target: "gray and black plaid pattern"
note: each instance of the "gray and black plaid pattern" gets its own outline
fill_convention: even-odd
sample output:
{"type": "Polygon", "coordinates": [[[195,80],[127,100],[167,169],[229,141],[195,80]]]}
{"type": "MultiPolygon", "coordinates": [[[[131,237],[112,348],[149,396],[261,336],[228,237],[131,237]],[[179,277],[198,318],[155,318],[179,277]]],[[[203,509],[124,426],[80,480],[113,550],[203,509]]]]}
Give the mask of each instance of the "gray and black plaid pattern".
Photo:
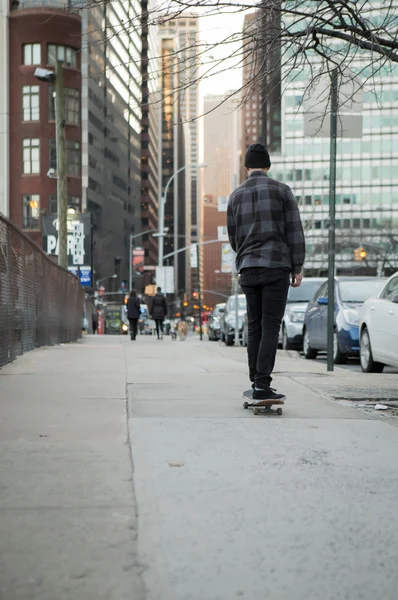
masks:
{"type": "Polygon", "coordinates": [[[250,174],[249,178],[232,193],[229,200],[227,212],[227,222],[229,239],[233,250],[237,253],[236,264],[238,272],[245,268],[256,267],[276,268],[281,267],[288,267],[296,274],[301,272],[305,257],[305,240],[300,215],[296,201],[291,190],[288,186],[269,177],[261,171],[257,171],[250,174]]]}

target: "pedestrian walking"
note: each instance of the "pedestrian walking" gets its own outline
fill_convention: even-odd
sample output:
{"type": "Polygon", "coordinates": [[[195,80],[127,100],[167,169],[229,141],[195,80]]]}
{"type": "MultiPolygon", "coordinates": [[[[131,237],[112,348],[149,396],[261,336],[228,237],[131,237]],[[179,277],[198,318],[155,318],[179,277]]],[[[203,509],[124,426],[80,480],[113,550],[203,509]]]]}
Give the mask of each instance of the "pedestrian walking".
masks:
{"type": "Polygon", "coordinates": [[[92,315],[92,327],[93,333],[95,336],[98,326],[98,318],[97,311],[95,310],[92,315]]]}
{"type": "Polygon", "coordinates": [[[250,146],[245,154],[245,165],[249,178],[230,195],[227,211],[228,236],[232,247],[236,254],[236,265],[242,289],[246,296],[248,320],[248,353],[249,373],[253,391],[253,401],[259,404],[266,400],[284,400],[285,396],[270,387],[277,349],[280,326],[285,308],[289,286],[299,287],[302,280],[302,271],[305,255],[305,242],[301,220],[296,200],[291,190],[288,186],[269,177],[268,172],[271,165],[269,153],[264,145],[258,143],[250,146]]]}
{"type": "Polygon", "coordinates": [[[128,302],[127,309],[127,315],[130,325],[130,330],[131,340],[136,341],[138,322],[141,310],[140,305],[140,301],[137,295],[136,290],[132,289],[130,295],[128,302]]]}
{"type": "Polygon", "coordinates": [[[164,320],[167,315],[167,304],[165,295],[161,292],[161,288],[158,286],[156,295],[153,298],[151,310],[151,317],[155,320],[157,337],[159,339],[163,339],[163,330],[164,320]]]}

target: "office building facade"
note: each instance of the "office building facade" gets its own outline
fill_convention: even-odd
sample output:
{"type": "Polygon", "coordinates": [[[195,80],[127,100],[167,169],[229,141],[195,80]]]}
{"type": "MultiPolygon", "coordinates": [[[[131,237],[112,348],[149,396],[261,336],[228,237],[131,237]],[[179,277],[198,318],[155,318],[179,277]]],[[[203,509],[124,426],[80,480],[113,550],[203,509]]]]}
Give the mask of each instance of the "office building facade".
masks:
{"type": "Polygon", "coordinates": [[[159,191],[158,179],[159,175],[159,146],[160,84],[158,72],[159,67],[158,52],[158,28],[154,25],[149,26],[149,18],[152,7],[152,3],[147,0],[141,0],[141,38],[142,42],[141,65],[142,120],[141,125],[141,223],[142,235],[133,246],[143,246],[146,267],[142,279],[135,277],[134,286],[143,289],[154,280],[155,272],[154,268],[158,262],[158,239],[153,235],[158,227],[159,191]],[[141,286],[136,285],[141,282],[141,286]]]}
{"type": "Polygon", "coordinates": [[[97,279],[107,278],[116,273],[119,279],[127,282],[129,277],[129,238],[141,232],[141,41],[139,27],[126,27],[125,23],[140,23],[141,5],[138,0],[130,0],[126,2],[113,2],[97,5],[82,13],[83,48],[82,115],[83,160],[82,169],[83,208],[92,214],[93,224],[94,267],[97,279]]]}
{"type": "Polygon", "coordinates": [[[161,154],[162,195],[165,199],[165,210],[164,265],[174,266],[174,285],[175,289],[174,300],[174,311],[178,312],[177,308],[181,305],[181,299],[189,286],[187,263],[187,253],[184,251],[174,254],[178,250],[190,245],[190,230],[188,226],[186,188],[186,158],[185,129],[182,121],[181,104],[177,86],[178,71],[174,59],[174,55],[176,47],[175,30],[173,23],[165,23],[159,27],[161,66],[161,115],[162,121],[161,154]]]}
{"type": "Polygon", "coordinates": [[[109,34],[128,19],[140,21],[140,2],[114,2],[79,11],[77,4],[60,0],[54,3],[47,0],[12,2],[8,16],[2,3],[0,43],[7,53],[1,53],[0,82],[6,82],[0,94],[3,129],[9,135],[1,137],[1,148],[10,150],[2,162],[0,210],[38,243],[42,243],[44,215],[57,215],[57,202],[54,85],[34,77],[38,67],[54,71],[58,62],[62,64],[63,82],[65,101],[65,132],[68,208],[77,212],[90,212],[92,216],[95,280],[109,277],[116,273],[121,281],[128,278],[130,233],[139,232],[141,227],[140,197],[141,71],[141,41],[139,32],[113,36],[109,34]]]}
{"type": "MultiPolygon", "coordinates": [[[[362,103],[362,138],[338,138],[337,147],[336,220],[336,265],[338,274],[371,274],[388,275],[398,269],[398,67],[394,64],[382,67],[365,85],[357,99],[362,103]],[[362,261],[356,261],[354,250],[362,247],[367,255],[362,261]]],[[[303,94],[310,76],[309,71],[282,73],[283,81],[290,80],[284,91],[282,103],[282,153],[271,153],[272,166],[270,175],[289,184],[293,190],[300,208],[306,236],[306,273],[316,275],[326,273],[328,262],[330,143],[328,137],[309,137],[304,134],[304,113],[303,94]]],[[[352,63],[351,68],[358,74],[358,83],[363,84],[362,78],[371,74],[368,54],[364,53],[352,63]]],[[[368,13],[364,7],[364,16],[370,20],[383,18],[383,2],[375,3],[368,13]]],[[[316,68],[316,58],[312,64],[316,68]]]]}
{"type": "MultiPolygon", "coordinates": [[[[280,27],[280,12],[271,10],[264,10],[247,14],[244,18],[243,30],[246,37],[242,60],[242,74],[243,104],[241,112],[241,154],[243,158],[249,145],[258,142],[265,144],[271,153],[280,153],[282,141],[281,132],[281,72],[280,68],[281,52],[280,45],[275,42],[276,34],[280,27]],[[259,39],[261,39],[260,50],[255,50],[259,39]]],[[[246,172],[242,164],[240,174],[240,180],[244,181],[246,177],[246,172]]]]}
{"type": "Polygon", "coordinates": [[[54,70],[57,61],[63,64],[63,82],[65,102],[65,138],[67,161],[67,186],[68,204],[80,213],[82,205],[81,164],[81,116],[80,109],[81,87],[81,20],[79,15],[53,8],[44,2],[30,9],[30,3],[20,2],[13,3],[9,16],[8,67],[10,74],[8,90],[9,114],[9,217],[17,226],[26,231],[35,242],[41,245],[42,231],[42,214],[56,214],[57,196],[56,180],[47,176],[50,168],[56,170],[55,115],[53,93],[53,85],[37,79],[34,74],[38,67],[54,70]]]}

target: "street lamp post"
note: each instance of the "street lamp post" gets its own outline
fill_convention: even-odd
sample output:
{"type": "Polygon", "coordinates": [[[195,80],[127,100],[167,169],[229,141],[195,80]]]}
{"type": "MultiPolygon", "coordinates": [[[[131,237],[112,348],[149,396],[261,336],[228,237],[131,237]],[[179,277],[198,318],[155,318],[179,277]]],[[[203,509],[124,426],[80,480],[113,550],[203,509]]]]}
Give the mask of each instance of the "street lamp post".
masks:
{"type": "Polygon", "coordinates": [[[117,274],[115,273],[110,276],[97,280],[97,288],[101,282],[104,281],[111,279],[115,279],[117,278],[117,274]]]}
{"type": "Polygon", "coordinates": [[[187,165],[183,166],[173,173],[167,182],[162,196],[159,208],[159,216],[158,235],[159,239],[158,252],[158,266],[161,267],[163,266],[164,256],[164,236],[165,205],[167,198],[167,194],[169,187],[171,183],[177,175],[188,167],[198,169],[207,167],[206,163],[199,164],[187,165]]]}
{"type": "MultiPolygon", "coordinates": [[[[155,233],[155,236],[158,230],[157,228],[153,228],[153,229],[146,230],[139,232],[141,233],[134,234],[130,234],[129,243],[129,287],[128,285],[129,292],[131,292],[132,286],[132,258],[133,244],[133,240],[147,233],[155,233]]],[[[168,229],[169,228],[163,228],[164,233],[167,233],[168,229]]]]}
{"type": "Polygon", "coordinates": [[[65,138],[64,98],[63,77],[63,64],[57,60],[56,68],[56,72],[47,69],[37,68],[34,73],[34,76],[41,81],[49,83],[55,83],[55,91],[54,95],[55,105],[56,152],[57,186],[57,213],[59,242],[58,263],[63,268],[68,269],[67,234],[67,180],[66,161],[65,138]]]}

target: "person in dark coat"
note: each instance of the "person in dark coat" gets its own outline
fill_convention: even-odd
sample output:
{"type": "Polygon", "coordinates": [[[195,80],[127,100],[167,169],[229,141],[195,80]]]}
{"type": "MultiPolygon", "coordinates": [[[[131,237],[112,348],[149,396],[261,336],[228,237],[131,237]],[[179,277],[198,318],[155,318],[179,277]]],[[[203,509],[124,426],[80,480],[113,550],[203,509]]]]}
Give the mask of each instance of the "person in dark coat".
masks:
{"type": "Polygon", "coordinates": [[[98,318],[97,311],[95,310],[92,315],[92,325],[93,333],[95,336],[98,326],[98,318]]]}
{"type": "Polygon", "coordinates": [[[130,326],[130,330],[131,340],[136,340],[138,322],[141,310],[140,305],[140,301],[136,294],[136,290],[132,290],[128,301],[127,310],[127,315],[129,320],[130,326]]]}
{"type": "Polygon", "coordinates": [[[163,324],[164,320],[167,315],[167,304],[166,300],[165,295],[161,293],[161,288],[157,287],[157,292],[152,301],[151,316],[155,320],[156,326],[156,331],[158,339],[163,339],[163,324]]]}

